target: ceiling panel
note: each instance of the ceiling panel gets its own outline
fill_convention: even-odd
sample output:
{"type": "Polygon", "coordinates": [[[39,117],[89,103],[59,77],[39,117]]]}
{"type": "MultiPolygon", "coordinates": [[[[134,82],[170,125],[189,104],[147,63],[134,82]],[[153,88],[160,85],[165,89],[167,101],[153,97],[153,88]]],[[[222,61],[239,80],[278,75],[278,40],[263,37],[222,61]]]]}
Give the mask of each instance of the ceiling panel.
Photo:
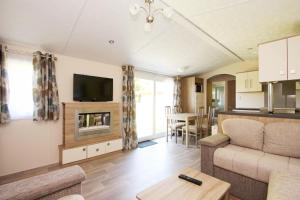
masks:
{"type": "Polygon", "coordinates": [[[151,32],[144,32],[145,14],[141,13],[136,16],[131,16],[128,9],[131,1],[110,0],[110,1],[89,0],[86,5],[81,15],[73,32],[68,45],[65,51],[66,54],[78,57],[81,57],[119,65],[126,64],[130,64],[129,61],[135,53],[140,49],[148,45],[158,36],[164,33],[165,30],[172,26],[172,21],[167,20],[160,15],[156,16],[154,25],[151,32]],[[113,40],[116,42],[113,45],[109,44],[108,40],[113,40]]]}
{"type": "MultiPolygon", "coordinates": [[[[172,75],[178,75],[178,68],[184,67],[188,67],[186,71],[182,72],[181,75],[187,75],[206,71],[215,67],[218,66],[236,62],[238,59],[228,55],[210,45],[207,41],[197,34],[195,34],[181,26],[180,24],[176,24],[164,34],[159,36],[156,40],[152,42],[144,48],[137,52],[132,62],[137,66],[147,69],[147,66],[153,66],[157,68],[162,73],[172,75]]],[[[153,71],[156,68],[152,68],[153,71]]]]}
{"type": "Polygon", "coordinates": [[[223,0],[215,0],[211,1],[201,0],[194,1],[192,0],[188,0],[188,3],[178,0],[166,0],[167,3],[171,5],[197,25],[207,32],[223,44],[241,57],[246,60],[255,59],[257,58],[257,45],[263,42],[277,39],[293,35],[300,34],[300,0],[231,0],[227,1],[223,0]]]}
{"type": "Polygon", "coordinates": [[[85,0],[67,0],[61,1],[57,0],[53,1],[45,0],[0,0],[0,22],[1,26],[0,31],[0,37],[2,40],[22,43],[29,45],[39,46],[48,50],[58,52],[62,51],[80,10],[85,0]]]}

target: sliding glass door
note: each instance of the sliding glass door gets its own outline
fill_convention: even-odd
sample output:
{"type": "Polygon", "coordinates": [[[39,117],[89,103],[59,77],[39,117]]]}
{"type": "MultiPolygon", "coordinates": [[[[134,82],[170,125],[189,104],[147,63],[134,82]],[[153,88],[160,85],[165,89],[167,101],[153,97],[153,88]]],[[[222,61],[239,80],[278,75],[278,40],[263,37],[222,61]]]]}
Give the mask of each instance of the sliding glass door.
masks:
{"type": "Polygon", "coordinates": [[[173,82],[171,78],[153,76],[153,77],[149,75],[147,76],[138,74],[135,79],[136,108],[136,120],[137,132],[139,141],[142,141],[157,138],[163,136],[166,132],[165,106],[172,106],[173,86],[173,82]]]}
{"type": "Polygon", "coordinates": [[[154,89],[153,91],[154,85],[154,81],[145,79],[137,78],[135,80],[135,84],[136,106],[136,119],[137,133],[139,138],[146,138],[152,135],[153,135],[154,131],[153,127],[154,119],[154,89]]]}

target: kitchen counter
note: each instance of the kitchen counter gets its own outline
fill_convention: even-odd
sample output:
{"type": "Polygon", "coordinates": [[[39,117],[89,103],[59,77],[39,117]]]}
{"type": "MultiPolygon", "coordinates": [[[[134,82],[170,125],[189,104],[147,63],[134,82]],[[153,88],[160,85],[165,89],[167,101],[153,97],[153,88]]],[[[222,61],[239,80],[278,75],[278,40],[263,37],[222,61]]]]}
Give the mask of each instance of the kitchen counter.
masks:
{"type": "Polygon", "coordinates": [[[233,111],[219,112],[218,114],[230,115],[234,115],[251,116],[262,117],[277,118],[281,118],[296,119],[300,119],[300,112],[296,112],[295,114],[285,114],[273,113],[261,112],[258,110],[242,110],[240,111],[233,111]]]}

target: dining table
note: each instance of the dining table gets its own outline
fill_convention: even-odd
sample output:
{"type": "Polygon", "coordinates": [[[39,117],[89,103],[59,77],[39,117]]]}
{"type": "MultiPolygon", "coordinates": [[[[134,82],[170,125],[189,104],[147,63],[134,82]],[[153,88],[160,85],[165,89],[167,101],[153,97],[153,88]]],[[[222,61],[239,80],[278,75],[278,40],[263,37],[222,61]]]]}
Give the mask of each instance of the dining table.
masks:
{"type": "Polygon", "coordinates": [[[183,121],[185,122],[186,134],[186,146],[188,149],[189,143],[189,122],[196,120],[197,116],[197,113],[173,113],[175,114],[170,114],[166,116],[167,120],[167,133],[166,138],[167,136],[167,143],[168,141],[168,137],[169,123],[172,121],[170,120],[183,121]]]}

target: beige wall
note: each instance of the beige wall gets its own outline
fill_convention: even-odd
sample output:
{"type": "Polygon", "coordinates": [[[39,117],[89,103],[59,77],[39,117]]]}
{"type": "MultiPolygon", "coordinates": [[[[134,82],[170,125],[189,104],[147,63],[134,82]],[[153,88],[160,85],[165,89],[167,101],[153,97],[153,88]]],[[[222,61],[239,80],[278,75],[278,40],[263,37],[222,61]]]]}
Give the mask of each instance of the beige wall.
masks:
{"type": "Polygon", "coordinates": [[[221,74],[225,74],[236,75],[236,73],[248,71],[257,70],[258,68],[258,64],[257,60],[251,60],[253,61],[249,61],[239,62],[221,67],[215,70],[202,74],[199,75],[199,77],[204,79],[204,96],[205,108],[206,106],[206,87],[207,79],[216,75],[221,74]]]}
{"type": "MultiPolygon", "coordinates": [[[[34,122],[31,120],[20,120],[12,121],[7,125],[0,127],[0,176],[5,175],[38,167],[59,162],[58,145],[62,144],[62,116],[58,122],[34,122]]],[[[113,78],[114,82],[114,88],[113,97],[115,102],[121,102],[122,84],[122,71],[120,66],[116,66],[69,57],[57,55],[58,59],[56,66],[57,74],[57,81],[59,89],[60,101],[63,102],[68,102],[72,101],[73,95],[73,73],[77,73],[82,74],[98,76],[113,78]]]]}

